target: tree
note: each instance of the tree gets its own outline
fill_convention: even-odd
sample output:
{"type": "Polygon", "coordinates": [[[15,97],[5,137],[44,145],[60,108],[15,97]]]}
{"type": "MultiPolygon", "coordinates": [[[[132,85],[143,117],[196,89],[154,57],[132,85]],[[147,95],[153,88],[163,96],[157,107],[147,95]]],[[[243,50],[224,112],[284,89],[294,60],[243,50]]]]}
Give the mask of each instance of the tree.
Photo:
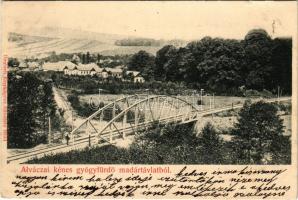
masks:
{"type": "Polygon", "coordinates": [[[86,55],[86,64],[89,64],[91,61],[91,57],[89,52],[87,52],[86,55]]]}
{"type": "Polygon", "coordinates": [[[44,83],[43,86],[43,90],[42,95],[38,98],[40,98],[40,103],[41,115],[43,118],[43,123],[42,121],[43,127],[44,132],[45,130],[45,135],[47,134],[49,123],[48,124],[48,119],[50,116],[52,120],[53,119],[55,115],[56,110],[56,106],[52,89],[51,83],[44,83]]]}
{"type": "Polygon", "coordinates": [[[142,50],[137,53],[133,55],[130,59],[128,63],[128,68],[129,70],[133,70],[140,71],[145,79],[153,79],[153,71],[155,63],[155,57],[145,51],[142,50]]]}
{"type": "Polygon", "coordinates": [[[283,126],[282,121],[277,114],[277,108],[272,104],[261,101],[252,104],[245,102],[244,106],[239,113],[238,121],[232,133],[236,136],[233,139],[235,156],[238,163],[245,164],[263,164],[269,161],[265,161],[272,155],[272,148],[282,135],[283,131],[283,126]]]}
{"type": "Polygon", "coordinates": [[[155,65],[154,72],[154,76],[156,80],[166,80],[175,81],[179,75],[179,71],[177,63],[178,55],[178,50],[172,45],[166,45],[156,53],[155,65]]]}
{"type": "Polygon", "coordinates": [[[103,57],[99,54],[97,54],[96,58],[96,62],[99,63],[100,63],[100,61],[102,58],[103,57]]]}
{"type": "Polygon", "coordinates": [[[246,77],[246,84],[248,88],[260,90],[265,89],[272,89],[272,85],[273,83],[271,75],[273,67],[271,62],[272,58],[272,41],[270,37],[266,31],[262,29],[256,29],[249,31],[244,40],[245,55],[246,77]]]}
{"type": "Polygon", "coordinates": [[[80,57],[78,55],[74,54],[71,61],[75,64],[79,64],[80,62],[80,57]]]}
{"type": "Polygon", "coordinates": [[[204,52],[206,52],[208,47],[208,44],[211,39],[210,37],[206,37],[199,41],[195,41],[188,43],[186,47],[184,48],[180,48],[179,53],[180,51],[182,55],[180,60],[179,61],[179,69],[183,77],[183,80],[188,83],[195,83],[202,84],[206,83],[205,77],[202,72],[202,67],[199,67],[199,64],[203,64],[204,60],[204,52]]]}
{"type": "Polygon", "coordinates": [[[52,90],[50,83],[46,83],[38,79],[35,74],[29,73],[25,73],[20,76],[15,74],[9,73],[8,88],[8,132],[9,130],[8,139],[8,148],[30,148],[38,144],[46,142],[46,136],[48,124],[48,120],[47,120],[49,116],[54,117],[56,109],[54,102],[52,90]]]}
{"type": "Polygon", "coordinates": [[[291,94],[292,86],[292,39],[290,38],[277,38],[273,40],[272,55],[272,61],[271,61],[273,65],[272,75],[272,79],[273,83],[272,86],[275,90],[279,85],[282,88],[284,93],[291,94]]]}
{"type": "Polygon", "coordinates": [[[52,51],[49,56],[49,61],[52,62],[58,62],[59,60],[57,55],[55,51],[52,51]]]}
{"type": "Polygon", "coordinates": [[[197,67],[198,72],[197,73],[202,81],[206,83],[207,87],[213,90],[221,92],[226,91],[232,88],[238,88],[241,84],[242,76],[241,78],[240,70],[242,66],[241,62],[243,58],[243,49],[238,40],[225,40],[218,38],[211,39],[213,38],[206,37],[201,40],[197,45],[196,51],[197,57],[202,60],[198,62],[197,67]]]}
{"type": "Polygon", "coordinates": [[[291,141],[289,136],[285,136],[281,135],[277,139],[273,141],[271,148],[271,152],[272,152],[270,164],[291,164],[291,141]]]}
{"type": "Polygon", "coordinates": [[[18,67],[20,63],[17,58],[9,58],[8,61],[8,66],[11,67],[18,67]]]}
{"type": "Polygon", "coordinates": [[[40,83],[36,78],[36,77],[30,74],[25,74],[24,77],[16,77],[15,75],[9,74],[8,87],[8,100],[9,104],[8,109],[8,148],[28,148],[33,146],[35,138],[34,132],[38,124],[36,122],[33,116],[38,104],[33,103],[36,101],[36,96],[31,94],[36,94],[40,83]]]}
{"type": "Polygon", "coordinates": [[[85,54],[83,52],[82,57],[82,64],[87,64],[87,59],[85,54]]]}
{"type": "Polygon", "coordinates": [[[32,120],[26,120],[26,122],[30,124],[27,126],[23,123],[23,119],[20,117],[18,117],[19,113],[26,112],[26,113],[31,112],[30,106],[25,106],[22,111],[21,109],[22,109],[21,103],[22,103],[20,96],[23,93],[19,93],[20,88],[18,87],[19,85],[19,80],[15,77],[17,76],[12,76],[10,72],[8,75],[8,103],[9,101],[8,108],[8,148],[13,148],[22,146],[22,138],[23,136],[21,132],[26,135],[28,139],[30,139],[30,135],[33,130],[30,129],[30,128],[32,124],[32,120]],[[25,129],[21,130],[20,128],[23,124],[25,128],[25,129]]]}

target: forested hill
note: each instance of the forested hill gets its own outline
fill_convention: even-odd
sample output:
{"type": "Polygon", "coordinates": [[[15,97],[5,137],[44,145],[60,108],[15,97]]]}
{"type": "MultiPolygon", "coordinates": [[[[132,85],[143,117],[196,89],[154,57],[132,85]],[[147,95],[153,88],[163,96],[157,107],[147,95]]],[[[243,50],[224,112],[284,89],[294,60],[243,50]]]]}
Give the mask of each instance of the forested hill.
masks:
{"type": "Polygon", "coordinates": [[[205,88],[219,93],[236,94],[242,89],[268,90],[277,94],[277,87],[281,88],[284,94],[291,94],[292,54],[292,38],[271,38],[266,31],[258,28],[247,33],[243,40],[238,40],[217,38],[205,37],[200,40],[191,42],[184,47],[178,48],[172,45],[167,45],[157,51],[156,56],[150,54],[144,51],[139,52],[133,56],[128,64],[129,70],[140,70],[147,80],[153,79],[163,81],[184,82],[196,88],[205,88]]]}

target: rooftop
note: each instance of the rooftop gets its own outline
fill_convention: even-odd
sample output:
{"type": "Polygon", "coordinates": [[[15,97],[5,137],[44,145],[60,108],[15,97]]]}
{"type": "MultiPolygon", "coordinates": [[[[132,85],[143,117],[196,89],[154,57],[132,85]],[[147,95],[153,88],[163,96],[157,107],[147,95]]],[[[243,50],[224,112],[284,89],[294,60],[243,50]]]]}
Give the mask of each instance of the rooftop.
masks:
{"type": "Polygon", "coordinates": [[[66,67],[70,68],[74,68],[76,65],[73,63],[69,61],[60,61],[58,62],[47,62],[43,64],[43,70],[48,71],[64,71],[62,70],[66,67]]]}

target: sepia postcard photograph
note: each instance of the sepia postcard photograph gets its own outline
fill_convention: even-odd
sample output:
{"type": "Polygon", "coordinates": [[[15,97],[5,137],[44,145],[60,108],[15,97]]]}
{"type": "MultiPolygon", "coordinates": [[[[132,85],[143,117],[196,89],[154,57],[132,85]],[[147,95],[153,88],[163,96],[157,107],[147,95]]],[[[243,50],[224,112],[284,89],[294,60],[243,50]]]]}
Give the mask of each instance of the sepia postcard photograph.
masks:
{"type": "Polygon", "coordinates": [[[1,60],[1,175],[7,182],[1,182],[1,197],[34,198],[143,198],[292,199],[297,199],[297,2],[202,2],[188,1],[176,2],[104,1],[94,2],[72,1],[7,1],[1,3],[1,60]]]}

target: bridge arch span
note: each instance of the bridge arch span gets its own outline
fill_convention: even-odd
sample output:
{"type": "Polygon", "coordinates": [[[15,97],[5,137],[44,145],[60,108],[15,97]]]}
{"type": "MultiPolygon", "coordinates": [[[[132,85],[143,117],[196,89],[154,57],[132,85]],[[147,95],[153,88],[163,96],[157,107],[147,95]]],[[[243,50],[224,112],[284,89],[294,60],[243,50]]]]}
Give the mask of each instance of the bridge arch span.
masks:
{"type": "Polygon", "coordinates": [[[108,134],[109,142],[112,142],[113,138],[119,136],[124,138],[126,134],[132,133],[136,133],[140,128],[145,128],[149,125],[156,121],[160,123],[168,123],[172,122],[185,123],[189,121],[194,121],[198,117],[197,113],[200,111],[195,106],[185,100],[175,96],[156,95],[158,96],[152,96],[141,100],[128,107],[119,113],[102,128],[98,132],[98,137],[100,140],[104,136],[108,134]],[[129,113],[133,115],[129,118],[129,113]]]}
{"type": "Polygon", "coordinates": [[[81,140],[85,140],[89,138],[89,145],[97,144],[103,141],[111,143],[115,138],[120,137],[124,138],[127,134],[135,134],[141,129],[148,127],[151,124],[156,121],[163,124],[173,122],[182,123],[186,123],[189,121],[195,121],[198,116],[199,109],[186,100],[176,96],[156,95],[157,96],[140,95],[136,94],[136,95],[127,96],[116,100],[99,109],[85,119],[70,133],[72,140],[71,142],[74,143],[81,140]]]}

